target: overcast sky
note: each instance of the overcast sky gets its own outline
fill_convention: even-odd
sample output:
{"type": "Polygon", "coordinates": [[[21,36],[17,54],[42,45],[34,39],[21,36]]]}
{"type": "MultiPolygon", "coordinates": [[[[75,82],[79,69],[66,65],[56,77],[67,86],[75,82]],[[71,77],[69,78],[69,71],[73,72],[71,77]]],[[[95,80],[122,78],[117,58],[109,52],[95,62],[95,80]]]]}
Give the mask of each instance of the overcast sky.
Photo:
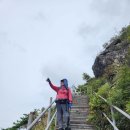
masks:
{"type": "Polygon", "coordinates": [[[0,104],[0,128],[5,128],[11,126],[13,122],[17,120],[23,113],[28,113],[36,108],[42,108],[43,106],[47,106],[50,95],[54,97],[56,93],[52,91],[46,82],[46,78],[50,77],[55,84],[59,85],[59,80],[65,77],[69,80],[70,86],[83,83],[82,76],[83,71],[93,76],[92,67],[95,57],[102,49],[102,45],[118,32],[124,26],[128,25],[130,21],[130,1],[128,0],[80,0],[0,0],[0,104]]]}

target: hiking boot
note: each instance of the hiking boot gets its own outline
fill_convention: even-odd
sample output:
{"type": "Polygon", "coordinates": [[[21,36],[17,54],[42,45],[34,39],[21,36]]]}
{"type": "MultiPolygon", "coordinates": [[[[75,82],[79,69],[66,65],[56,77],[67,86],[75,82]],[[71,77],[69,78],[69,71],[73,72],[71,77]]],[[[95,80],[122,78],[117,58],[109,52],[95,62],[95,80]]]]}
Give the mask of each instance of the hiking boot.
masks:
{"type": "Polygon", "coordinates": [[[67,127],[63,130],[71,130],[71,128],[67,127]]]}
{"type": "Polygon", "coordinates": [[[63,128],[59,128],[58,130],[65,130],[63,128]]]}

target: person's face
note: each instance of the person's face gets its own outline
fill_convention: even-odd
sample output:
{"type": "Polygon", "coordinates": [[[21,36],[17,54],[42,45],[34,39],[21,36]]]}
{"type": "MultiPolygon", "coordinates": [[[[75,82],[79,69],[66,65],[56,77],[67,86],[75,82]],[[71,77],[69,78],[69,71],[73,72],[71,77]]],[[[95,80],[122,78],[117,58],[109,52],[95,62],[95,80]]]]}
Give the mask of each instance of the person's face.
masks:
{"type": "Polygon", "coordinates": [[[61,86],[64,86],[64,82],[61,82],[61,86]]]}

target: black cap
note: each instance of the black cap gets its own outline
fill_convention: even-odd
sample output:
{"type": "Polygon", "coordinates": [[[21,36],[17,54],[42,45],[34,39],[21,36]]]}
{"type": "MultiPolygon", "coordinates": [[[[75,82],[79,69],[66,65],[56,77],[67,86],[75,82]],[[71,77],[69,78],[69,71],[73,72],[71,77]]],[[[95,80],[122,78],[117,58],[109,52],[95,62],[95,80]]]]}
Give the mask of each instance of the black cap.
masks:
{"type": "Polygon", "coordinates": [[[64,79],[62,79],[61,82],[64,82],[64,79]]]}

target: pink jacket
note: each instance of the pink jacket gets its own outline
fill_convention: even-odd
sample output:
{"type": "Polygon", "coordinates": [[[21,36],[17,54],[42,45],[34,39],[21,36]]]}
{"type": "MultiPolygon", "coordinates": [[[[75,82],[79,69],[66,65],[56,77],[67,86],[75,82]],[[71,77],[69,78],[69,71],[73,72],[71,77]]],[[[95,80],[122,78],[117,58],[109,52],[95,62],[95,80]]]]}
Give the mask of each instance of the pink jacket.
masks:
{"type": "Polygon", "coordinates": [[[56,86],[51,83],[50,85],[52,89],[56,91],[57,93],[56,100],[64,99],[68,99],[71,104],[72,102],[72,94],[70,88],[68,88],[68,90],[63,86],[60,88],[56,86]]]}

